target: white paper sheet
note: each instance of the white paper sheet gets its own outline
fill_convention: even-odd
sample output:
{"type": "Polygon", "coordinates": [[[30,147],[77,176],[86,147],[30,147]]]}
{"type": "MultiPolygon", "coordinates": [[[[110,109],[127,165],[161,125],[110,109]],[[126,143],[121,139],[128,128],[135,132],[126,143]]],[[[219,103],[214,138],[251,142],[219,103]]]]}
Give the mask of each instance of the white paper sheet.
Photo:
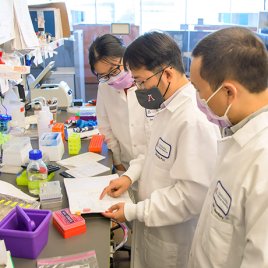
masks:
{"type": "Polygon", "coordinates": [[[31,201],[35,201],[36,199],[26,194],[11,184],[7,182],[0,180],[0,193],[3,194],[15,197],[22,199],[31,201]]]}
{"type": "Polygon", "coordinates": [[[93,162],[89,162],[84,166],[82,166],[67,170],[67,174],[68,173],[73,176],[79,178],[83,178],[95,176],[110,170],[110,168],[97,162],[91,161],[93,162]]]}
{"type": "Polygon", "coordinates": [[[13,4],[13,0],[1,0],[0,5],[0,16],[1,20],[0,25],[0,44],[2,44],[14,38],[15,37],[14,26],[13,4]]]}
{"type": "Polygon", "coordinates": [[[87,165],[90,161],[97,161],[97,162],[103,159],[105,159],[105,157],[99,154],[94,153],[90,152],[86,152],[88,153],[79,154],[79,155],[64,159],[64,160],[57,161],[57,165],[58,164],[67,168],[70,169],[87,165]]]}
{"type": "MultiPolygon", "coordinates": [[[[27,48],[29,48],[39,46],[39,42],[34,30],[33,26],[29,12],[27,2],[26,0],[13,0],[14,2],[14,7],[15,13],[14,11],[15,16],[14,20],[16,21],[20,34],[22,49],[27,48]]],[[[18,38],[20,37],[15,37],[18,38]]]]}
{"type": "Polygon", "coordinates": [[[65,178],[64,182],[69,202],[69,206],[71,213],[75,214],[92,213],[98,213],[105,212],[108,208],[114,204],[121,202],[132,202],[129,196],[128,192],[124,193],[124,194],[117,198],[113,198],[107,195],[101,200],[99,200],[100,195],[105,187],[109,184],[110,180],[117,178],[118,177],[117,173],[112,175],[87,178],[75,178],[71,179],[65,178]]]}

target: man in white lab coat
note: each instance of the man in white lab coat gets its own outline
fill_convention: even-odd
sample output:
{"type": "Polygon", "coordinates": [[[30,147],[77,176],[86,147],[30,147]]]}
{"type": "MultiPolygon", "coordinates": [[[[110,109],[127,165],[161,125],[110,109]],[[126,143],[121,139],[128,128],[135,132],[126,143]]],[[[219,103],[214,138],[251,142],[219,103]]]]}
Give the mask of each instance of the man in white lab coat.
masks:
{"type": "Polygon", "coordinates": [[[120,174],[128,169],[130,160],[137,158],[139,154],[144,153],[148,143],[150,133],[150,129],[154,114],[150,111],[145,109],[139,105],[135,94],[136,86],[134,85],[131,73],[124,71],[122,60],[125,48],[122,40],[110,34],[106,34],[96,38],[89,47],[89,61],[92,72],[96,75],[99,82],[96,109],[98,124],[98,128],[101,134],[103,134],[108,147],[112,152],[113,158],[113,162],[116,172],[120,174]]]}
{"type": "Polygon", "coordinates": [[[151,109],[160,109],[154,119],[150,140],[146,155],[132,161],[130,169],[120,178],[111,182],[109,186],[105,188],[101,198],[106,194],[117,196],[126,190],[135,180],[139,182],[137,204],[128,204],[120,203],[110,208],[104,215],[121,221],[135,221],[133,233],[132,254],[131,266],[137,268],[160,268],[169,267],[186,268],[188,256],[196,222],[209,185],[216,158],[216,144],[219,137],[219,128],[214,124],[210,123],[198,108],[196,102],[196,91],[185,75],[182,62],[180,49],[174,40],[165,34],[157,32],[145,33],[127,47],[124,57],[124,65],[131,70],[138,89],[136,93],[139,102],[143,107],[151,109]]]}
{"type": "Polygon", "coordinates": [[[213,182],[208,192],[198,223],[191,250],[188,268],[223,268],[254,267],[259,268],[268,267],[268,165],[268,89],[267,85],[268,73],[268,60],[266,48],[260,39],[252,32],[246,28],[232,27],[215,32],[200,41],[192,52],[191,79],[198,91],[198,100],[200,108],[207,114],[208,118],[220,121],[229,127],[224,130],[225,137],[219,141],[219,153],[213,182]]]}

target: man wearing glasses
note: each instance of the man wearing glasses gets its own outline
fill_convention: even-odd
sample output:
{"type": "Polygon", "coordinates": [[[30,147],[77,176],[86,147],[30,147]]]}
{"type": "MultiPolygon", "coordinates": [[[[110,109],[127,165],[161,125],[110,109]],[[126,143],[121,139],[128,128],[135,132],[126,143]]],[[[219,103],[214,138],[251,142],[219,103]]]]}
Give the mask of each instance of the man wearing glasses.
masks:
{"type": "Polygon", "coordinates": [[[144,153],[150,133],[150,126],[153,119],[153,115],[139,105],[136,98],[135,91],[137,89],[133,82],[132,74],[123,70],[122,59],[125,49],[121,40],[110,34],[106,34],[96,38],[91,45],[89,49],[89,62],[91,67],[91,71],[95,74],[99,82],[97,100],[97,105],[96,110],[99,130],[105,137],[108,147],[113,152],[113,162],[117,173],[123,173],[129,166],[129,161],[135,158],[141,153],[144,153]]]}
{"type": "Polygon", "coordinates": [[[111,182],[104,190],[100,198],[107,194],[114,197],[121,195],[135,181],[139,182],[137,204],[128,204],[120,203],[111,207],[104,215],[120,221],[134,221],[134,237],[132,247],[132,267],[139,268],[161,268],[166,267],[173,268],[182,268],[186,267],[190,247],[197,219],[201,209],[215,164],[217,141],[219,137],[219,128],[214,124],[210,123],[198,108],[196,101],[196,91],[185,75],[180,50],[175,41],[165,34],[157,32],[151,32],[139,37],[126,49],[123,62],[125,67],[130,69],[137,87],[136,94],[139,103],[144,107],[150,109],[160,109],[156,115],[152,126],[150,139],[146,154],[131,162],[131,166],[125,174],[120,178],[111,182]]]}

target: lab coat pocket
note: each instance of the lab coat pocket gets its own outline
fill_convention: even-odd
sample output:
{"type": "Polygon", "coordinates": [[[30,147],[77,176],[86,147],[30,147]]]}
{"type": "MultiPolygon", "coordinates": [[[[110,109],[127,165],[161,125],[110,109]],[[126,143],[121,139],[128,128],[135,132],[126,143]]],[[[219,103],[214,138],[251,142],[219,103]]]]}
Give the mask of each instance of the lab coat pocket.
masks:
{"type": "Polygon", "coordinates": [[[203,250],[207,256],[211,263],[211,267],[217,268],[224,267],[230,250],[233,231],[233,226],[216,218],[216,217],[210,214],[209,217],[207,227],[203,234],[202,239],[202,244],[203,250]]]}
{"type": "Polygon", "coordinates": [[[174,243],[167,242],[159,239],[151,234],[147,232],[144,233],[145,263],[145,267],[148,268],[173,268],[177,267],[178,249],[178,245],[174,243]]]}

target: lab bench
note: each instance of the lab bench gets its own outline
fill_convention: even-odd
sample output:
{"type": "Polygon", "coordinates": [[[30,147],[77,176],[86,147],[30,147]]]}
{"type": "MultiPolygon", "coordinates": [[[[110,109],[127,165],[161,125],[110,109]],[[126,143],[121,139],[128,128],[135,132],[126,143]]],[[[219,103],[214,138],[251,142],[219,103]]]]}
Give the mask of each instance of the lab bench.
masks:
{"type": "MultiPolygon", "coordinates": [[[[99,268],[108,268],[110,265],[110,220],[105,218],[99,214],[86,214],[82,216],[85,218],[87,230],[86,233],[64,239],[52,224],[52,219],[49,228],[49,236],[47,244],[38,257],[39,258],[46,258],[74,254],[91,250],[95,250],[98,262],[99,268]]],[[[32,260],[33,259],[12,258],[14,263],[15,268],[29,268],[36,267],[36,259],[32,260]]],[[[54,180],[59,180],[61,185],[63,197],[62,208],[68,207],[68,201],[66,191],[64,186],[63,177],[58,174],[62,171],[66,169],[62,166],[60,170],[55,172],[54,180]]],[[[101,154],[107,157],[99,162],[109,167],[112,167],[112,160],[111,153],[104,144],[101,154]]],[[[13,174],[7,174],[1,173],[0,179],[16,186],[16,176],[13,174]]],[[[87,151],[89,140],[82,140],[82,147],[80,153],[88,152],[87,151]]],[[[58,122],[63,122],[64,119],[71,115],[63,112],[57,115],[58,122]]],[[[69,157],[68,153],[67,142],[65,142],[65,152],[63,158],[69,157]]],[[[27,187],[23,186],[19,187],[25,193],[29,194],[27,187]]],[[[33,140],[32,143],[33,148],[37,148],[37,140],[33,140]]],[[[110,171],[102,174],[110,174],[110,171]]]]}

